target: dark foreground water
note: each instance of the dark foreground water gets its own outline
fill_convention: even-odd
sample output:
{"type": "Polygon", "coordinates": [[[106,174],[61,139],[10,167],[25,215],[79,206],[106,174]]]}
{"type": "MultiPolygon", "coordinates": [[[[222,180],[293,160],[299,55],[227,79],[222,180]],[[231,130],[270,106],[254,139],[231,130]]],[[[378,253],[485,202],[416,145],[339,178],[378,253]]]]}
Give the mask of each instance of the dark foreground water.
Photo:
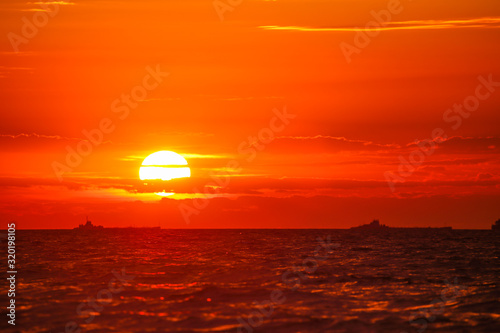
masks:
{"type": "MultiPolygon", "coordinates": [[[[71,230],[21,231],[17,232],[18,289],[16,295],[16,327],[8,326],[4,310],[7,304],[5,279],[2,288],[2,310],[1,329],[10,332],[236,332],[425,332],[500,332],[500,236],[488,231],[473,231],[393,230],[381,232],[334,230],[108,230],[97,232],[80,232],[71,230]]],[[[4,239],[1,252],[6,253],[4,239]]]]}

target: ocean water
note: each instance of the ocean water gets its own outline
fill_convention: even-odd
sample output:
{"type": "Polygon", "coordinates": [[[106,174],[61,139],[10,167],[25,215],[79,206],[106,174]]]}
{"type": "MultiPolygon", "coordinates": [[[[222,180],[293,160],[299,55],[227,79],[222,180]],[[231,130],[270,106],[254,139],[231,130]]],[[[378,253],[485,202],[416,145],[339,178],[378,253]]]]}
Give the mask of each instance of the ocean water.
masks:
{"type": "MultiPolygon", "coordinates": [[[[16,294],[16,326],[7,325],[5,317],[0,324],[2,331],[10,332],[320,332],[500,332],[500,236],[490,231],[444,230],[391,230],[385,231],[315,230],[143,230],[138,229],[86,232],[71,230],[17,230],[17,253],[18,287],[16,294]]],[[[2,291],[2,309],[7,301],[2,291]]]]}

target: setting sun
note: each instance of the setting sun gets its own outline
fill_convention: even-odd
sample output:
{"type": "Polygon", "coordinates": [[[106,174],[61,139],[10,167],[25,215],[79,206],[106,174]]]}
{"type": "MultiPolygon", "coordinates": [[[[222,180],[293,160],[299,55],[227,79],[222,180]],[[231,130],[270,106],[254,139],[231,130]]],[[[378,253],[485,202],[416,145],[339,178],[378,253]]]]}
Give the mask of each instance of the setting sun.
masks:
{"type": "Polygon", "coordinates": [[[170,180],[176,178],[181,178],[190,177],[190,169],[186,160],[180,155],[174,152],[168,151],[158,151],[145,158],[139,171],[140,180],[170,180]]]}

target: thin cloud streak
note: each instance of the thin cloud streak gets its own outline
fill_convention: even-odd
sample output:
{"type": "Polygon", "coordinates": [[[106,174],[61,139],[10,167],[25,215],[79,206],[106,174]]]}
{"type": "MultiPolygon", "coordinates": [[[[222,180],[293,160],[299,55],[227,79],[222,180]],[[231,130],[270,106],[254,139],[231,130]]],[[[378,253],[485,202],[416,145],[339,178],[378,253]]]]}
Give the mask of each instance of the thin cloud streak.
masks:
{"type": "Polygon", "coordinates": [[[22,133],[18,134],[0,134],[0,138],[8,138],[12,139],[25,138],[36,138],[45,139],[64,140],[81,140],[81,138],[74,138],[64,137],[57,135],[48,135],[33,133],[22,133]]]}
{"type": "Polygon", "coordinates": [[[325,139],[345,142],[350,143],[358,143],[364,145],[364,146],[373,145],[381,147],[400,148],[400,146],[396,144],[381,144],[375,143],[371,141],[362,140],[350,139],[343,137],[339,137],[324,135],[317,135],[313,136],[281,136],[277,137],[277,139],[281,139],[304,140],[310,140],[325,139]]]}
{"type": "Polygon", "coordinates": [[[452,29],[475,28],[492,28],[490,29],[500,28],[500,17],[485,17],[487,18],[482,18],[463,20],[419,20],[395,22],[387,22],[388,26],[375,27],[371,26],[369,28],[349,27],[336,27],[320,28],[312,27],[290,26],[259,26],[259,28],[267,30],[283,30],[292,31],[315,32],[353,32],[376,31],[414,30],[429,30],[452,29]]]}

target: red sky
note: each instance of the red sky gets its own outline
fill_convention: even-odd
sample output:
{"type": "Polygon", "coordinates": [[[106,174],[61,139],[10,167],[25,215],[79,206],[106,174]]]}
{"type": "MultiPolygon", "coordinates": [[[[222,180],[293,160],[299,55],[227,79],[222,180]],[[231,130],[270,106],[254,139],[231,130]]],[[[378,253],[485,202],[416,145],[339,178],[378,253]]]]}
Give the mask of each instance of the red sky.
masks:
{"type": "Polygon", "coordinates": [[[161,226],[165,228],[346,228],[376,219],[391,226],[452,226],[456,228],[488,228],[500,215],[500,43],[500,6],[497,1],[382,1],[312,0],[244,1],[219,14],[211,1],[186,0],[100,1],[64,1],[42,8],[40,3],[6,0],[0,4],[0,97],[2,109],[0,125],[0,216],[3,224],[14,219],[20,228],[72,228],[88,217],[103,226],[161,226]],[[137,174],[143,158],[158,150],[176,151],[188,160],[192,178],[145,186],[137,174]],[[68,167],[67,148],[91,147],[91,152],[68,167]],[[82,132],[103,127],[102,144],[91,144],[82,132]],[[374,30],[362,31],[377,16],[384,19],[374,30]],[[163,198],[153,193],[164,190],[177,193],[163,198]],[[127,95],[141,95],[139,102],[125,101],[127,95]],[[214,193],[204,200],[206,192],[214,193]]]}

